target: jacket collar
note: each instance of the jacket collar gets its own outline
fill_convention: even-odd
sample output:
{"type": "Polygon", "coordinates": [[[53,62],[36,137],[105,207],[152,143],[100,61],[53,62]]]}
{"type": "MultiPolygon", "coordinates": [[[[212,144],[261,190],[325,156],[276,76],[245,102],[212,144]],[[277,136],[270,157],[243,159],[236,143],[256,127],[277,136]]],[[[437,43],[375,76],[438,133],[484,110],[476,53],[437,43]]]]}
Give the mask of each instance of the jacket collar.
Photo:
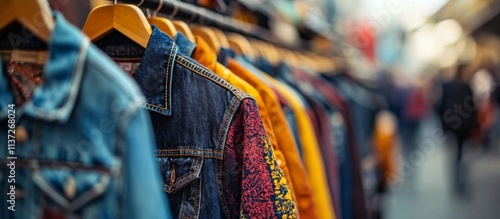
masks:
{"type": "Polygon", "coordinates": [[[173,72],[173,68],[178,51],[178,47],[170,37],[159,30],[156,26],[152,26],[153,30],[143,56],[139,67],[137,71],[134,75],[136,81],[146,98],[146,108],[164,115],[171,115],[171,88],[173,72]]]}
{"type": "MultiPolygon", "coordinates": [[[[44,83],[35,89],[31,100],[27,101],[22,109],[17,109],[35,118],[44,120],[65,122],[69,117],[75,105],[79,90],[83,73],[85,59],[89,41],[74,27],[67,22],[60,13],[54,11],[53,15],[55,22],[55,26],[52,32],[49,44],[49,57],[44,67],[44,83]]],[[[7,117],[8,104],[13,104],[14,100],[12,91],[6,76],[1,61],[0,64],[0,119],[7,117]]]]}
{"type": "Polygon", "coordinates": [[[196,47],[196,44],[190,41],[189,40],[186,36],[179,32],[176,35],[174,40],[176,45],[178,46],[179,52],[181,54],[185,56],[191,57],[196,47]]]}

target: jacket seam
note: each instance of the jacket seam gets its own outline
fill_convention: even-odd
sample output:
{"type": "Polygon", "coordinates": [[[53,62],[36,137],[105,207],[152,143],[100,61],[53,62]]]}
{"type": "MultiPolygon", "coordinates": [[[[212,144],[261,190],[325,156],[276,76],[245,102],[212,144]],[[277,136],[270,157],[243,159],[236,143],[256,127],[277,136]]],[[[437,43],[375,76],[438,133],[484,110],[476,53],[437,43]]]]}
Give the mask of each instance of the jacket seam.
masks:
{"type": "Polygon", "coordinates": [[[174,157],[183,156],[188,156],[199,157],[210,158],[223,159],[223,152],[218,151],[214,150],[208,150],[188,149],[158,149],[160,150],[155,150],[156,156],[159,157],[165,157],[176,156],[174,157]]]}
{"type": "Polygon", "coordinates": [[[169,106],[168,102],[169,98],[169,92],[170,86],[169,79],[169,75],[172,71],[171,70],[172,54],[175,48],[176,47],[172,47],[170,51],[165,76],[166,81],[165,82],[165,102],[165,110],[168,110],[170,106],[169,106]]]}
{"type": "MultiPolygon", "coordinates": [[[[225,146],[229,129],[230,129],[231,123],[237,111],[241,105],[242,101],[234,97],[227,111],[226,112],[219,130],[218,141],[218,147],[223,153],[225,150],[225,146]]],[[[224,213],[225,213],[226,217],[230,218],[230,214],[228,205],[226,199],[224,195],[224,189],[222,177],[223,167],[223,163],[222,165],[223,160],[219,160],[221,161],[216,161],[216,167],[218,171],[216,171],[216,182],[218,189],[218,194],[221,201],[222,208],[224,213]]]]}
{"type": "Polygon", "coordinates": [[[231,85],[227,82],[217,76],[211,71],[202,66],[196,64],[185,58],[181,56],[177,56],[176,61],[179,64],[187,68],[193,72],[198,74],[216,83],[224,88],[228,90],[236,96],[238,97],[238,99],[242,100],[246,98],[252,98],[247,94],[237,89],[231,85]],[[220,79],[217,80],[216,77],[220,79]]]}
{"type": "MultiPolygon", "coordinates": [[[[198,167],[201,161],[203,161],[203,158],[198,158],[197,160],[196,158],[196,162],[194,165],[195,168],[193,172],[188,175],[185,176],[180,179],[181,183],[179,185],[175,185],[169,186],[168,184],[164,183],[164,185],[167,189],[168,187],[170,191],[173,192],[173,190],[177,190],[177,189],[182,187],[197,178],[191,179],[190,179],[191,177],[199,172],[201,172],[201,165],[198,169],[198,167]]],[[[171,192],[166,191],[169,193],[171,192]]]]}

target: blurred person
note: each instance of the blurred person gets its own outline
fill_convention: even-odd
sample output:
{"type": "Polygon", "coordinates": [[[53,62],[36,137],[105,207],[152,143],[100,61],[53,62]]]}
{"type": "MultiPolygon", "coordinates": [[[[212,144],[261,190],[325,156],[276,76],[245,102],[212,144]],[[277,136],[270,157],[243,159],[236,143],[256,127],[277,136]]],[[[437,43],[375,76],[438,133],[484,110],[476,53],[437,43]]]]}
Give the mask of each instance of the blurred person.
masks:
{"type": "Polygon", "coordinates": [[[482,145],[485,152],[488,151],[492,143],[492,138],[494,134],[494,130],[497,118],[497,107],[495,101],[495,76],[492,69],[487,68],[483,68],[476,72],[473,77],[471,81],[473,92],[476,98],[478,107],[478,111],[477,128],[473,132],[472,136],[474,141],[482,145]]]}
{"type": "Polygon", "coordinates": [[[480,33],[475,38],[477,46],[477,53],[472,63],[471,62],[472,68],[478,70],[474,76],[474,81],[476,85],[474,91],[479,91],[477,97],[479,105],[479,113],[478,130],[475,132],[476,142],[481,144],[483,146],[484,152],[488,152],[491,147],[500,146],[500,111],[497,110],[500,105],[500,38],[497,36],[487,33],[480,33]]]}
{"type": "Polygon", "coordinates": [[[398,126],[397,121],[395,116],[391,111],[383,110],[378,112],[376,116],[374,135],[373,139],[373,143],[377,160],[380,166],[382,174],[382,183],[384,187],[391,185],[395,179],[398,174],[398,170],[397,157],[399,150],[399,144],[397,136],[398,134],[398,126]]]}
{"type": "Polygon", "coordinates": [[[380,77],[383,93],[383,94],[387,100],[389,110],[394,114],[397,121],[398,131],[397,133],[401,141],[401,149],[402,156],[407,160],[410,154],[410,153],[416,149],[416,144],[415,140],[420,124],[420,120],[424,117],[427,110],[423,91],[419,86],[415,86],[409,78],[401,74],[392,74],[388,71],[383,73],[380,77]]]}
{"type": "Polygon", "coordinates": [[[427,112],[427,104],[424,95],[424,91],[422,87],[418,86],[413,86],[410,91],[407,98],[405,98],[404,107],[404,113],[402,119],[402,125],[401,129],[403,141],[406,151],[405,153],[408,155],[416,149],[416,136],[419,129],[421,120],[424,118],[427,112]]]}
{"type": "MultiPolygon", "coordinates": [[[[387,110],[381,110],[376,115],[372,142],[374,149],[376,160],[379,168],[380,180],[377,186],[377,195],[374,203],[384,203],[388,192],[390,191],[391,187],[401,180],[398,170],[398,162],[397,158],[399,153],[398,126],[396,118],[394,114],[387,110]]],[[[379,210],[382,207],[378,207],[373,216],[374,219],[384,218],[383,212],[379,210]]]]}
{"type": "Polygon", "coordinates": [[[463,163],[463,150],[464,144],[470,135],[476,124],[477,118],[477,107],[474,98],[473,93],[466,70],[467,70],[467,65],[461,63],[457,68],[455,76],[453,79],[442,84],[442,93],[440,102],[438,106],[438,113],[440,117],[442,127],[444,132],[448,135],[449,139],[455,139],[456,148],[457,152],[454,166],[455,188],[460,195],[464,195],[466,191],[465,180],[465,167],[463,163]]]}

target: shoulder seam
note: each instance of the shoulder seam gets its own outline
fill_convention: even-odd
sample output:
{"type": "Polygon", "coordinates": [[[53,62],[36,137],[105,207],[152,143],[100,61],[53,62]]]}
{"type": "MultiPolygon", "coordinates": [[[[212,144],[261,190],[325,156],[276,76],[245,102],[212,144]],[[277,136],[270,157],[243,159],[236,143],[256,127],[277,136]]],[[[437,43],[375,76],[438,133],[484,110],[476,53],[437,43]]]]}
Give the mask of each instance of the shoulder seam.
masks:
{"type": "Polygon", "coordinates": [[[199,64],[194,63],[184,57],[178,55],[177,54],[175,62],[179,64],[197,74],[208,79],[213,82],[219,85],[228,90],[232,93],[240,100],[246,99],[249,98],[253,99],[253,98],[244,92],[240,90],[237,89],[223,79],[218,76],[210,70],[203,66],[199,64]]]}

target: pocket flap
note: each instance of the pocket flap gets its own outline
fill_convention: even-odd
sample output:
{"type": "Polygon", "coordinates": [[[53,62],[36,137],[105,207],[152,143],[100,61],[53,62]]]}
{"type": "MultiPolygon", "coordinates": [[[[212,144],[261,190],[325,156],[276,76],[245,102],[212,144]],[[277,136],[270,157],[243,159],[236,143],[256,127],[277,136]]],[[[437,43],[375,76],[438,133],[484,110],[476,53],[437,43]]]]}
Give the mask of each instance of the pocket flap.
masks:
{"type": "Polygon", "coordinates": [[[203,162],[203,157],[183,156],[178,157],[159,157],[160,167],[164,183],[164,190],[169,193],[173,193],[190,182],[200,177],[201,170],[203,162]]]}
{"type": "Polygon", "coordinates": [[[33,179],[36,185],[53,201],[70,212],[74,211],[103,194],[110,183],[111,176],[95,171],[83,172],[85,171],[73,171],[66,169],[52,169],[44,168],[43,170],[35,170],[33,179]]]}

